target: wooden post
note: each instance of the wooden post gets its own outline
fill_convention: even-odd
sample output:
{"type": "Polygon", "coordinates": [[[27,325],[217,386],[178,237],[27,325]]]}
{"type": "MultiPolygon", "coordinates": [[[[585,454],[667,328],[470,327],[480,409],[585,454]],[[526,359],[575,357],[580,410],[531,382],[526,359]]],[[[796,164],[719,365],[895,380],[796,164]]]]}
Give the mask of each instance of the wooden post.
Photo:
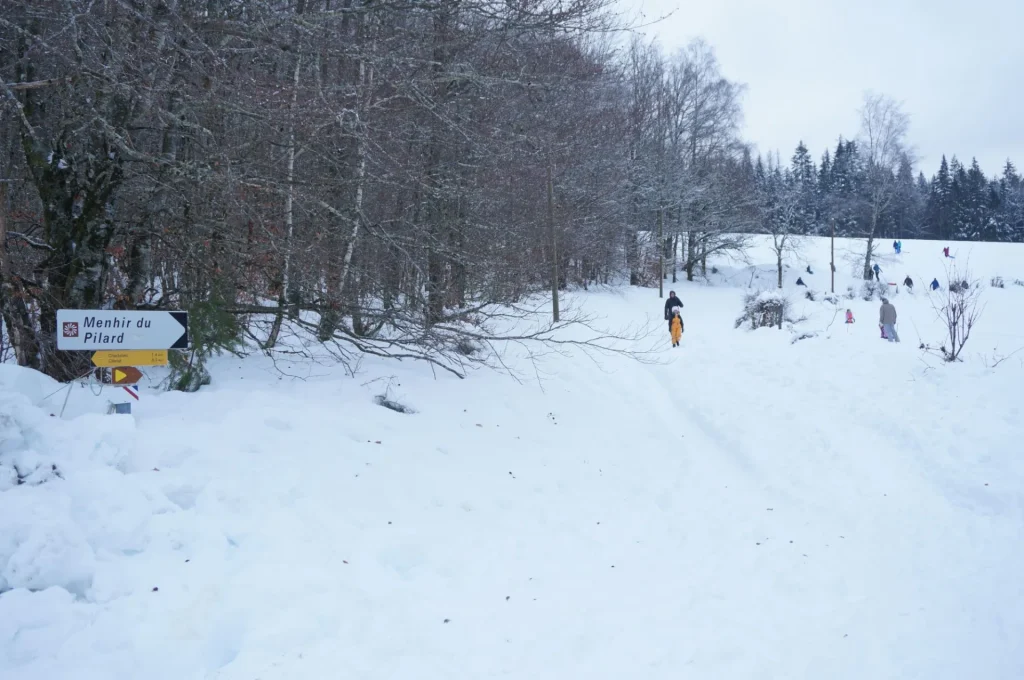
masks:
{"type": "Polygon", "coordinates": [[[831,222],[831,259],[830,263],[831,275],[831,292],[834,293],[835,268],[834,259],[834,248],[835,226],[835,219],[833,218],[831,222]]]}
{"type": "Polygon", "coordinates": [[[558,271],[557,242],[554,221],[553,194],[553,184],[551,166],[549,161],[547,168],[547,191],[548,213],[548,222],[551,253],[551,262],[553,321],[557,323],[560,319],[558,289],[558,271]]]}

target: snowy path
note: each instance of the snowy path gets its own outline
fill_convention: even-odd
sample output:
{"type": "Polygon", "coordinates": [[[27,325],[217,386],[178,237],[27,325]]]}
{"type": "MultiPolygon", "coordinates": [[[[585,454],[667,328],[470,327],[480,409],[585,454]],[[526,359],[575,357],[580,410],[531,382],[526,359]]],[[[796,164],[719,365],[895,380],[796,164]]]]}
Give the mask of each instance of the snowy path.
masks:
{"type": "MultiPolygon", "coordinates": [[[[134,421],[87,413],[99,408],[77,393],[78,417],[58,422],[16,395],[11,372],[0,372],[0,396],[18,431],[4,430],[6,441],[58,462],[65,480],[0,492],[0,576],[11,590],[0,595],[0,675],[6,680],[119,678],[268,680],[331,677],[387,679],[494,678],[1015,678],[1024,676],[1024,581],[1021,577],[1024,477],[1019,369],[988,371],[978,362],[934,371],[921,363],[914,341],[893,346],[875,338],[874,304],[852,302],[862,323],[792,345],[789,332],[733,330],[740,291],[682,285],[688,329],[681,349],[666,348],[662,367],[608,357],[599,369],[587,358],[560,359],[543,388],[486,372],[461,382],[419,366],[372,364],[367,370],[382,383],[327,374],[307,381],[283,380],[260,360],[218,362],[215,384],[195,395],[145,394],[134,421]],[[389,379],[393,397],[419,411],[403,416],[372,403],[389,379]]],[[[643,290],[592,294],[586,301],[612,320],[633,321],[658,302],[643,290]]],[[[926,324],[927,308],[904,299],[900,318],[926,324]]],[[[821,331],[831,319],[813,317],[808,326],[821,331]]],[[[1009,323],[989,331],[1020,332],[1009,323]]]]}

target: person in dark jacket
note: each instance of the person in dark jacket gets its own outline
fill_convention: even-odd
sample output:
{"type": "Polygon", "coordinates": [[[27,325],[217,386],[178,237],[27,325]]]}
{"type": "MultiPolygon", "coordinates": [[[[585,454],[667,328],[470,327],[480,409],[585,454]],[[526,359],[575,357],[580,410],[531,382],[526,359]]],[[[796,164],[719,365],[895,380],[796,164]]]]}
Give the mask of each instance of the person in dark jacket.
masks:
{"type": "Polygon", "coordinates": [[[908,290],[912,292],[913,288],[913,281],[909,275],[905,278],[905,279],[903,283],[905,287],[907,287],[908,290]]]}
{"type": "Polygon", "coordinates": [[[881,269],[877,263],[875,263],[873,267],[873,271],[875,276],[875,281],[880,281],[880,273],[881,269]]]}
{"type": "Polygon", "coordinates": [[[802,277],[798,277],[797,282],[796,280],[796,285],[801,286],[806,286],[805,282],[802,279],[802,277]]]}
{"type": "Polygon", "coordinates": [[[683,304],[676,295],[675,291],[670,291],[669,297],[666,301],[664,308],[664,319],[668,322],[668,327],[671,333],[672,319],[672,309],[675,307],[683,307],[683,304]]]}
{"type": "Polygon", "coordinates": [[[939,281],[938,283],[937,278],[933,278],[933,280],[930,285],[931,289],[934,291],[938,290],[940,286],[939,281]]]}

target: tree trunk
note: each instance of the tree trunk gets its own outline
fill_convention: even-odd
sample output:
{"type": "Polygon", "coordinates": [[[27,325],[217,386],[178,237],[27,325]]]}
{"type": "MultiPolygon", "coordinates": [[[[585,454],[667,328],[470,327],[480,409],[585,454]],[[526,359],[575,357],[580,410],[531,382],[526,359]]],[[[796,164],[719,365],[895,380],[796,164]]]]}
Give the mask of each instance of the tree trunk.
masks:
{"type": "Polygon", "coordinates": [[[871,229],[867,241],[867,246],[865,256],[863,275],[865,280],[870,280],[874,278],[872,267],[873,249],[873,243],[879,215],[877,209],[873,207],[871,218],[871,229]]]}
{"type": "Polygon", "coordinates": [[[290,293],[292,256],[292,247],[294,232],[294,176],[296,153],[294,116],[298,93],[302,60],[301,54],[297,59],[293,79],[293,90],[290,104],[286,177],[287,191],[285,199],[285,237],[283,247],[282,279],[277,311],[267,340],[265,344],[265,349],[272,349],[277,343],[290,293]]]}
{"type": "Polygon", "coordinates": [[[107,206],[121,179],[119,162],[110,158],[112,151],[97,142],[95,153],[65,160],[69,167],[62,169],[56,163],[50,164],[39,151],[26,149],[27,160],[32,166],[36,187],[43,205],[45,239],[52,249],[40,267],[46,274],[40,300],[39,332],[42,370],[52,378],[64,382],[79,378],[86,373],[91,365],[87,353],[57,350],[56,312],[60,309],[95,309],[103,307],[109,265],[107,251],[113,236],[113,227],[106,219],[107,206]],[[86,167],[75,168],[78,163],[86,167]]]}
{"type": "Polygon", "coordinates": [[[553,320],[556,324],[560,320],[558,281],[558,272],[557,242],[554,218],[553,185],[551,166],[549,162],[547,169],[547,201],[548,223],[551,254],[551,269],[552,306],[553,320]]]}
{"type": "Polygon", "coordinates": [[[680,243],[679,233],[678,233],[671,236],[672,262],[672,280],[673,284],[678,282],[677,275],[678,277],[678,250],[680,243]]]}
{"type": "Polygon", "coordinates": [[[665,260],[665,245],[663,231],[663,209],[659,206],[658,215],[658,233],[659,255],[659,272],[658,276],[659,286],[659,299],[664,297],[665,260]]]}
{"type": "Polygon", "coordinates": [[[36,369],[40,369],[40,362],[38,342],[26,302],[27,293],[20,281],[15,281],[7,249],[7,183],[0,179],[0,313],[12,345],[18,365],[36,369]]]}
{"type": "Polygon", "coordinates": [[[697,244],[696,234],[693,230],[687,231],[687,254],[685,260],[685,268],[687,281],[693,282],[694,278],[694,270],[696,263],[695,256],[697,244]]]}
{"type": "Polygon", "coordinates": [[[782,248],[776,247],[777,263],[777,288],[782,289],[783,287],[783,259],[782,255],[783,253],[782,248]]]}

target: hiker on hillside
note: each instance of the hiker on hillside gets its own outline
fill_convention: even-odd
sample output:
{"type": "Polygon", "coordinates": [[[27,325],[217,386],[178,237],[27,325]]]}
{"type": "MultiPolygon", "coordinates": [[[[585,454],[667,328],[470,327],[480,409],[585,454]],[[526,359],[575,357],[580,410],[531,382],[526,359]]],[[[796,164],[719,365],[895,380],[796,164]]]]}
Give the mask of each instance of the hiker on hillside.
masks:
{"type": "Polygon", "coordinates": [[[813,275],[814,272],[812,270],[810,265],[807,265],[806,272],[809,274],[813,275]]]}
{"type": "Polygon", "coordinates": [[[877,263],[875,263],[873,267],[873,271],[875,276],[875,281],[880,281],[880,273],[881,269],[877,263]]]}
{"type": "Polygon", "coordinates": [[[675,307],[683,308],[683,304],[679,298],[676,295],[675,291],[670,291],[664,307],[664,318],[668,323],[669,330],[671,331],[673,314],[671,310],[675,307]]]}
{"type": "Polygon", "coordinates": [[[898,254],[899,252],[899,246],[898,241],[894,240],[893,245],[894,252],[898,254]]]}
{"type": "Polygon", "coordinates": [[[683,324],[680,313],[681,311],[681,307],[674,307],[672,310],[672,317],[670,323],[670,333],[673,347],[678,347],[680,343],[682,332],[683,334],[683,324]]]}
{"type": "Polygon", "coordinates": [[[846,311],[846,318],[845,323],[847,324],[851,324],[855,323],[855,320],[852,312],[849,308],[846,311]]]}
{"type": "Polygon", "coordinates": [[[911,292],[913,291],[913,281],[909,275],[905,278],[905,279],[903,283],[906,288],[911,292]]]}
{"type": "Polygon", "coordinates": [[[930,285],[932,291],[937,291],[940,287],[940,285],[936,278],[933,278],[933,280],[930,285]]]}
{"type": "Polygon", "coordinates": [[[895,327],[897,316],[895,307],[891,304],[887,298],[883,297],[880,309],[880,323],[886,338],[891,342],[900,342],[895,327]]]}
{"type": "Polygon", "coordinates": [[[802,277],[798,277],[797,282],[796,280],[796,285],[801,286],[806,286],[805,282],[803,282],[802,277]]]}
{"type": "Polygon", "coordinates": [[[949,250],[950,250],[948,246],[943,248],[943,252],[945,257],[948,258],[950,257],[949,250]]]}

